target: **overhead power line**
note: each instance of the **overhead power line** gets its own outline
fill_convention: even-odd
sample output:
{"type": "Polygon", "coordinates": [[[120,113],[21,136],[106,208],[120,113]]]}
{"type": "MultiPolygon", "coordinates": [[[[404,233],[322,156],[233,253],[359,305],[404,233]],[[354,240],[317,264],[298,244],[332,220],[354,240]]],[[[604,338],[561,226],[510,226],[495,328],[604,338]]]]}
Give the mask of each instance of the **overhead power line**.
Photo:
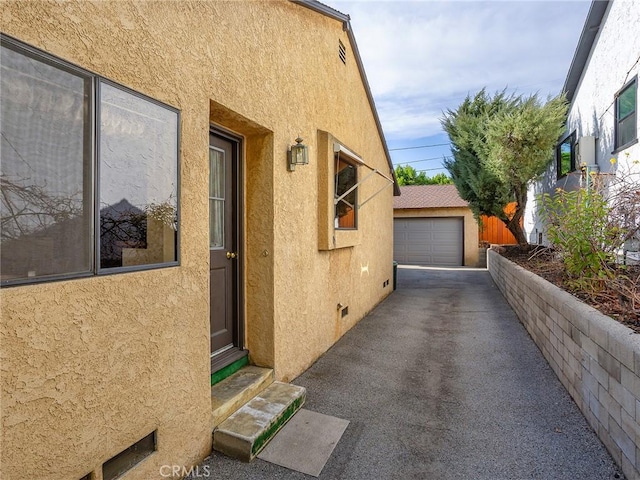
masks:
{"type": "Polygon", "coordinates": [[[432,168],[426,169],[416,170],[416,173],[431,171],[438,170],[446,170],[446,168],[442,167],[440,168],[432,168]]]}
{"type": "Polygon", "coordinates": [[[411,161],[394,163],[395,167],[400,165],[416,163],[430,161],[442,160],[444,158],[442,157],[433,157],[429,158],[411,161]]]}
{"type": "Polygon", "coordinates": [[[441,146],[447,146],[451,144],[449,143],[442,143],[440,144],[434,144],[417,146],[389,149],[389,151],[394,151],[405,150],[414,149],[429,148],[441,146]]]}

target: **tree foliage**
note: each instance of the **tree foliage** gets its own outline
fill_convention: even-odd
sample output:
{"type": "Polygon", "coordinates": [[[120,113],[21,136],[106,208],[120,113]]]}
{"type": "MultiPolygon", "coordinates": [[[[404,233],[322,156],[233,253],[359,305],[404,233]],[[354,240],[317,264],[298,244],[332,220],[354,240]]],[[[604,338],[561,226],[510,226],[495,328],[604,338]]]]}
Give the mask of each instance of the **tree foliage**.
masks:
{"type": "Polygon", "coordinates": [[[400,186],[419,185],[440,185],[453,183],[450,177],[443,173],[439,173],[431,177],[427,176],[424,172],[418,172],[412,167],[408,165],[404,166],[398,165],[395,170],[396,177],[400,186]]]}
{"type": "Polygon", "coordinates": [[[483,89],[472,97],[468,95],[456,110],[447,110],[441,120],[443,128],[449,136],[452,146],[452,157],[445,160],[445,165],[461,197],[467,201],[477,219],[482,215],[495,216],[504,222],[519,243],[527,243],[521,222],[526,206],[528,185],[541,175],[552,161],[554,148],[563,131],[567,108],[567,103],[563,94],[542,103],[536,95],[527,97],[508,95],[503,91],[491,96],[483,89]],[[505,212],[506,204],[516,201],[515,212],[508,216],[505,212]]]}
{"type": "Polygon", "coordinates": [[[431,185],[440,185],[453,184],[452,180],[449,176],[444,173],[439,173],[431,177],[426,177],[426,184],[431,185]]]}

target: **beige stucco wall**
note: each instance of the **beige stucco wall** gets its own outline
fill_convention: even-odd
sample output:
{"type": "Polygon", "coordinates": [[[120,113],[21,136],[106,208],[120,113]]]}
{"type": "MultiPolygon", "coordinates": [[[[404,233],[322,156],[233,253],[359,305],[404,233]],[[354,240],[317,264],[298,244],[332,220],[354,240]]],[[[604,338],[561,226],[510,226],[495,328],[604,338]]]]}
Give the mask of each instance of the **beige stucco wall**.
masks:
{"type": "MultiPolygon", "coordinates": [[[[124,477],[128,479],[160,478],[160,465],[191,465],[207,455],[211,446],[209,372],[208,239],[208,137],[210,121],[237,133],[244,138],[245,236],[244,242],[246,342],[253,363],[274,367],[277,379],[291,380],[298,375],[392,290],[382,282],[392,277],[392,189],[388,188],[360,210],[357,245],[329,250],[319,250],[319,176],[328,159],[319,153],[318,132],[329,132],[373,166],[389,174],[381,140],[350,47],[345,65],[338,59],[338,40],[350,45],[340,22],[286,1],[220,2],[31,1],[3,3],[0,22],[4,33],[181,110],[181,266],[163,269],[1,289],[1,427],[0,478],[77,479],[93,470],[100,480],[100,464],[157,428],[159,450],[124,477]],[[310,164],[287,172],[286,150],[300,134],[310,149],[310,164]],[[349,306],[349,314],[341,319],[336,304],[349,306]]],[[[380,177],[363,183],[359,198],[364,199],[386,184],[380,177]]]]}
{"type": "Polygon", "coordinates": [[[394,209],[394,217],[463,217],[464,255],[464,266],[474,267],[478,265],[479,257],[478,244],[479,246],[478,225],[471,211],[467,208],[428,208],[424,209],[394,209]]]}

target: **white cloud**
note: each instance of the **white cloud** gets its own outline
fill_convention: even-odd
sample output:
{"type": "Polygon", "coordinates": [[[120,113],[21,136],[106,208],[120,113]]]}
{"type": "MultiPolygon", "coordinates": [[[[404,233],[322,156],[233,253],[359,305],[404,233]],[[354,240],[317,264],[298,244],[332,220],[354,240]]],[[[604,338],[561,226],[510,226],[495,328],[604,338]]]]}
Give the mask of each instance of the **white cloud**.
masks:
{"type": "Polygon", "coordinates": [[[388,138],[417,138],[441,133],[439,121],[443,110],[456,108],[468,93],[473,94],[485,86],[490,93],[507,88],[526,95],[538,92],[544,97],[557,94],[562,88],[590,3],[586,1],[371,1],[329,1],[331,6],[350,15],[352,25],[385,133],[388,138]]]}

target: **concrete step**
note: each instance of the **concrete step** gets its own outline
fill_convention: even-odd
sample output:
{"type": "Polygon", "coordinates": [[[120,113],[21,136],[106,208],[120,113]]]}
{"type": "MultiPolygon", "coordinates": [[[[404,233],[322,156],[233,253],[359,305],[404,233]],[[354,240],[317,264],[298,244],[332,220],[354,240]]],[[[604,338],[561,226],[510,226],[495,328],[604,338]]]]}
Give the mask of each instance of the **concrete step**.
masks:
{"type": "Polygon", "coordinates": [[[211,387],[211,396],[213,419],[213,426],[217,426],[225,420],[233,413],[266,388],[273,382],[274,377],[272,369],[253,366],[245,366],[233,374],[211,387]]]}
{"type": "Polygon", "coordinates": [[[303,404],[306,398],[306,388],[298,386],[275,381],[268,387],[233,414],[216,428],[213,435],[213,448],[220,452],[243,461],[250,462],[279,430],[297,411],[303,404]]]}

